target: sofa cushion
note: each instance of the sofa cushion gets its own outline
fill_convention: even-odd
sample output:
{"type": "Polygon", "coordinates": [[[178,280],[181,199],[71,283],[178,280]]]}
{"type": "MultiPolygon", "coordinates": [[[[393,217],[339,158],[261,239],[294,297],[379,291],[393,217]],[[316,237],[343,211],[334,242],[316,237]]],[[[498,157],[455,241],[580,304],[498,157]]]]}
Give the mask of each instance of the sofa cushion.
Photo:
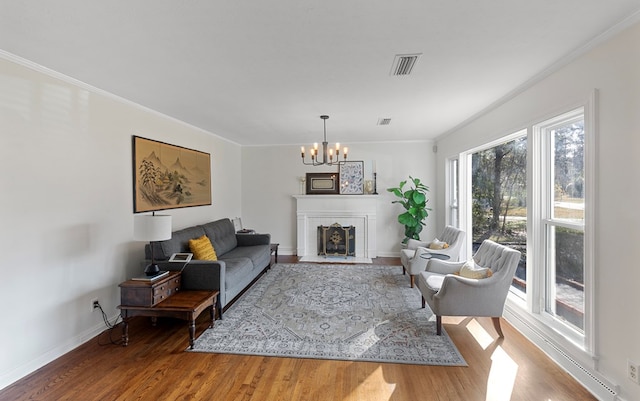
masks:
{"type": "Polygon", "coordinates": [[[158,242],[154,242],[154,257],[159,260],[167,260],[173,253],[186,252],[190,252],[189,244],[189,240],[192,239],[198,238],[205,234],[204,230],[199,226],[195,226],[176,231],[172,233],[172,238],[168,240],[158,242]]]}
{"type": "Polygon", "coordinates": [[[253,265],[250,259],[245,257],[241,257],[237,258],[229,258],[225,259],[226,268],[225,277],[225,282],[227,287],[234,287],[238,283],[242,281],[244,276],[250,276],[253,269],[253,265]]]}
{"type": "Polygon", "coordinates": [[[205,224],[201,226],[205,233],[209,238],[219,258],[231,250],[237,247],[237,241],[234,226],[230,219],[221,219],[216,221],[205,224]]]}
{"type": "Polygon", "coordinates": [[[252,263],[254,268],[259,268],[261,269],[267,266],[270,262],[271,257],[270,246],[268,245],[255,245],[253,246],[244,246],[235,248],[227,253],[224,257],[225,260],[232,258],[248,258],[252,263]]]}
{"type": "Polygon", "coordinates": [[[195,260],[209,260],[213,261],[217,260],[217,256],[215,251],[209,239],[206,235],[204,235],[196,239],[189,239],[189,247],[193,255],[195,260]]]}
{"type": "Polygon", "coordinates": [[[432,275],[428,275],[426,278],[426,283],[429,289],[434,292],[438,292],[441,288],[445,277],[445,275],[441,275],[433,274],[432,275]]]}

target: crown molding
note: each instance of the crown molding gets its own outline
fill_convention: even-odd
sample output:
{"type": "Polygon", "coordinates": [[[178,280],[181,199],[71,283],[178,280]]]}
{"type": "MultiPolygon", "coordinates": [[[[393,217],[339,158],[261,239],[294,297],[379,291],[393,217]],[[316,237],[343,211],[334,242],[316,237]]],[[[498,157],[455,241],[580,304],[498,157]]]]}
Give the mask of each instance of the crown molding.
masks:
{"type": "Polygon", "coordinates": [[[531,88],[562,68],[574,61],[581,56],[592,50],[640,21],[640,9],[637,11],[593,38],[586,43],[561,58],[528,80],[482,110],[433,139],[436,143],[455,132],[470,124],[484,115],[498,108],[522,93],[531,88]]]}
{"type": "Polygon", "coordinates": [[[239,143],[230,140],[221,136],[168,115],[112,93],[89,84],[54,70],[1,49],[0,50],[0,59],[8,61],[53,78],[78,87],[94,94],[99,95],[135,108],[173,122],[198,131],[207,135],[213,136],[222,141],[241,147],[239,143]]]}

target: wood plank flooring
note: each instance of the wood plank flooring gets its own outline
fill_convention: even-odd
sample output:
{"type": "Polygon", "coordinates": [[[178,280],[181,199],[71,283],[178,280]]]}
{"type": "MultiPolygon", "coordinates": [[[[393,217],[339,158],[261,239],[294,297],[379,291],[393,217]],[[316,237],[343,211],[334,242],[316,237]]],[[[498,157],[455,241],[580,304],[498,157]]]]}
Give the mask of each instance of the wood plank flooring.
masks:
{"type": "MultiPolygon", "coordinates": [[[[108,331],[1,391],[0,400],[221,400],[225,401],[248,400],[396,401],[413,400],[529,400],[534,401],[591,400],[595,398],[506,322],[502,321],[505,339],[498,339],[489,318],[446,318],[442,319],[445,328],[468,363],[469,367],[446,367],[280,358],[253,356],[207,354],[184,352],[188,345],[188,333],[184,320],[160,319],[156,327],[152,327],[146,318],[134,318],[130,326],[130,342],[128,347],[110,344],[108,331]]],[[[399,265],[398,258],[377,258],[374,263],[382,265],[399,265]]],[[[198,320],[197,336],[207,327],[207,314],[202,314],[198,320]]],[[[295,256],[279,256],[279,263],[297,262],[295,256]]],[[[121,332],[119,327],[111,333],[114,340],[119,341],[121,332]]]]}

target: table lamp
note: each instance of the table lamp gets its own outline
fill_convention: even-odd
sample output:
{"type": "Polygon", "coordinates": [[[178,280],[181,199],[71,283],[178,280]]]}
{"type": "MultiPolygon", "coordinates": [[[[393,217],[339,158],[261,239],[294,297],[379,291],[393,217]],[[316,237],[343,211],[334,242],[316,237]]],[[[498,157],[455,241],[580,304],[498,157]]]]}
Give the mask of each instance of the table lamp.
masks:
{"type": "Polygon", "coordinates": [[[150,242],[151,255],[151,263],[146,267],[144,271],[147,276],[154,276],[160,272],[159,266],[155,262],[153,252],[153,242],[171,239],[171,215],[156,215],[154,213],[151,215],[138,215],[134,216],[134,239],[137,240],[150,242]]]}

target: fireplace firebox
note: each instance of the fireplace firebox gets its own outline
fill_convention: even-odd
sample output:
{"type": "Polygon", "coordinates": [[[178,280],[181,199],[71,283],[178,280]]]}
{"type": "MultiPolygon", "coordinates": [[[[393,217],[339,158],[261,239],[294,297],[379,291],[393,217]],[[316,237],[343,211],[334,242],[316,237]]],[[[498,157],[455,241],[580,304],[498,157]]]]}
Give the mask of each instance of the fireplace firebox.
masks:
{"type": "Polygon", "coordinates": [[[340,256],[345,257],[355,256],[355,240],[356,231],[354,226],[343,226],[337,222],[329,226],[317,226],[318,252],[318,256],[340,256]]]}

